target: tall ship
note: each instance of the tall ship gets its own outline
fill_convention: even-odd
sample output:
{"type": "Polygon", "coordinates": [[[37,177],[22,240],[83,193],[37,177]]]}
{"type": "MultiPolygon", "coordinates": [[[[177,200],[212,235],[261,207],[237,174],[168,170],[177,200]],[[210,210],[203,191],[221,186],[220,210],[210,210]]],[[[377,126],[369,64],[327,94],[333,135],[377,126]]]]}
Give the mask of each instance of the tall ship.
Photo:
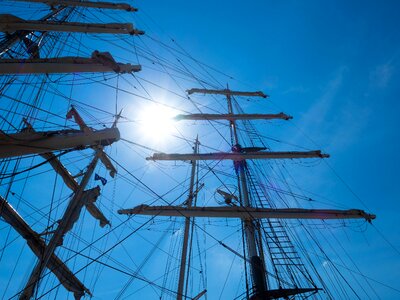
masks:
{"type": "Polygon", "coordinates": [[[1,161],[0,194],[1,241],[0,264],[1,299],[366,299],[380,299],[370,280],[364,275],[346,250],[346,244],[359,242],[343,239],[343,233],[366,229],[376,216],[368,210],[340,205],[342,199],[326,199],[302,186],[303,179],[318,184],[319,168],[330,156],[323,151],[270,137],[270,132],[284,130],[293,117],[268,105],[268,90],[245,88],[223,72],[195,58],[177,41],[163,38],[154,20],[131,3],[67,0],[15,0],[2,2],[0,21],[0,157],[1,161]]]}

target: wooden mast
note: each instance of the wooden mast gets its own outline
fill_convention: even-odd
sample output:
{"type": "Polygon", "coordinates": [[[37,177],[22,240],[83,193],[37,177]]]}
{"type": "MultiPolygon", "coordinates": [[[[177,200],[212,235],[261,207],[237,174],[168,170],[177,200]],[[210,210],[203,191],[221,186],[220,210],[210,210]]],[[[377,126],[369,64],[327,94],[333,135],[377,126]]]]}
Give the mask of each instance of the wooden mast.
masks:
{"type": "MultiPolygon", "coordinates": [[[[260,258],[257,248],[255,233],[255,225],[252,220],[244,220],[243,222],[248,254],[250,258],[251,273],[256,294],[260,295],[264,294],[268,287],[265,275],[265,263],[260,258]]],[[[247,208],[252,206],[250,200],[245,172],[246,164],[245,160],[237,161],[238,165],[237,175],[240,187],[242,205],[247,208]]],[[[235,145],[232,148],[233,152],[239,152],[240,147],[240,143],[237,132],[236,124],[235,120],[229,120],[233,135],[235,145]]],[[[226,92],[226,96],[228,107],[228,113],[232,115],[233,111],[230,91],[227,88],[226,92]]],[[[247,96],[260,96],[260,95],[248,93],[250,94],[247,96]]]]}
{"type": "MultiPolygon", "coordinates": [[[[190,221],[191,223],[190,217],[185,217],[184,233],[182,249],[181,262],[179,276],[177,295],[177,300],[181,300],[183,296],[183,292],[185,280],[186,267],[187,255],[188,242],[190,226],[190,221]]],[[[191,166],[191,173],[188,198],[186,202],[187,204],[187,208],[191,209],[194,196],[194,187],[196,171],[196,167],[197,161],[192,159],[191,166]]],[[[194,149],[194,154],[197,154],[199,145],[198,138],[196,138],[193,149],[194,149]]]]}

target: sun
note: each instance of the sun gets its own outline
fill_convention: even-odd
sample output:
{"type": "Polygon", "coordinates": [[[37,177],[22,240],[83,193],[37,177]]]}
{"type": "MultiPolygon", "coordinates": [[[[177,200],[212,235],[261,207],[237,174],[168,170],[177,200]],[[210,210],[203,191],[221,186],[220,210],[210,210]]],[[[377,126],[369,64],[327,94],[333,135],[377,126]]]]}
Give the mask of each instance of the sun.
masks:
{"type": "Polygon", "coordinates": [[[149,106],[143,107],[138,113],[138,118],[137,120],[140,125],[140,133],[142,137],[151,140],[155,142],[163,142],[169,138],[176,130],[176,122],[173,118],[177,115],[177,111],[171,108],[165,107],[167,106],[153,104],[149,106]]]}

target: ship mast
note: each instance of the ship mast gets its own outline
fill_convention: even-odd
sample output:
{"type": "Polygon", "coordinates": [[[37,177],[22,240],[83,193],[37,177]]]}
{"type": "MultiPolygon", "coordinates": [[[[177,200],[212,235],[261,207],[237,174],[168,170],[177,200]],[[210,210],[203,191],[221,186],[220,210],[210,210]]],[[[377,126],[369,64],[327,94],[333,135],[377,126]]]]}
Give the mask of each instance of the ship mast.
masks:
{"type": "MultiPolygon", "coordinates": [[[[50,266],[51,259],[57,247],[63,245],[64,236],[73,228],[74,224],[79,218],[81,210],[85,206],[91,215],[100,221],[100,226],[103,227],[110,223],[101,212],[94,204],[100,193],[100,187],[85,190],[99,160],[103,162],[106,167],[110,171],[110,175],[113,177],[116,171],[106,155],[103,151],[104,146],[100,144],[93,147],[95,154],[79,184],[52,152],[42,153],[41,156],[47,160],[58,174],[61,176],[66,185],[74,192],[62,217],[58,222],[57,228],[52,232],[52,236],[49,242],[38,256],[39,260],[32,271],[28,281],[22,293],[19,298],[28,300],[32,298],[39,282],[45,269],[50,266]]],[[[66,117],[73,117],[80,127],[82,131],[91,131],[73,106],[66,117]]],[[[75,292],[75,297],[79,299],[85,294],[81,290],[80,293],[75,292]]],[[[28,123],[28,130],[32,130],[32,126],[28,123]]]]}
{"type": "MultiPolygon", "coordinates": [[[[75,299],[79,299],[90,292],[68,268],[55,253],[56,249],[62,245],[64,237],[73,227],[79,218],[83,207],[95,218],[99,221],[101,227],[111,224],[95,204],[100,192],[100,186],[87,189],[95,169],[99,161],[108,169],[110,176],[114,177],[116,170],[103,150],[105,146],[109,145],[118,140],[120,136],[115,121],[112,127],[100,130],[94,130],[87,125],[73,106],[67,115],[67,119],[73,118],[81,130],[37,131],[24,119],[26,127],[18,133],[6,133],[0,130],[0,159],[33,154],[38,154],[53,167],[54,171],[60,175],[67,187],[72,190],[72,195],[62,216],[54,225],[54,230],[42,233],[51,236],[47,244],[40,234],[33,230],[10,204],[4,198],[0,197],[0,216],[22,236],[38,259],[23,290],[19,294],[19,299],[32,299],[47,267],[59,279],[60,283],[69,291],[74,293],[75,299]],[[80,181],[69,172],[53,151],[63,151],[82,150],[91,147],[94,151],[94,155],[80,181]]],[[[42,57],[40,40],[35,42],[37,32],[41,38],[52,32],[141,35],[143,31],[137,29],[130,23],[89,23],[67,22],[70,12],[77,7],[115,9],[133,12],[138,10],[129,5],[121,3],[66,0],[56,0],[42,1],[28,0],[25,2],[44,3],[49,5],[52,11],[38,20],[24,20],[12,15],[0,15],[0,31],[6,33],[6,38],[0,45],[0,56],[7,54],[11,59],[0,58],[0,74],[8,74],[17,76],[21,74],[41,74],[87,72],[104,72],[127,73],[137,72],[141,70],[141,66],[116,62],[110,53],[95,50],[90,57],[42,57]],[[25,45],[27,58],[14,58],[14,51],[9,51],[19,42],[25,45]],[[65,12],[64,16],[57,18],[61,12],[65,12]]]]}
{"type": "MultiPolygon", "coordinates": [[[[267,283],[265,275],[265,264],[261,259],[259,253],[258,255],[255,233],[256,231],[254,222],[250,219],[244,219],[243,221],[244,231],[248,252],[250,259],[251,274],[256,294],[263,295],[267,289],[267,283]]],[[[231,95],[244,95],[250,97],[261,97],[265,98],[268,96],[261,92],[235,92],[228,89],[220,91],[201,89],[193,89],[187,92],[190,94],[194,93],[221,94],[225,95],[226,97],[229,115],[233,115],[231,95]]],[[[250,205],[248,189],[245,172],[245,160],[235,161],[238,167],[237,169],[238,183],[240,187],[242,205],[247,208],[252,206],[250,205]]],[[[241,147],[238,136],[236,123],[234,119],[229,120],[231,132],[231,136],[233,136],[234,145],[232,147],[233,152],[240,152],[241,147]]]]}
{"type": "MultiPolygon", "coordinates": [[[[201,114],[178,115],[175,120],[229,120],[232,139],[232,152],[206,153],[197,153],[196,147],[193,154],[176,154],[156,153],[145,159],[150,160],[183,160],[191,160],[193,173],[194,162],[198,160],[232,160],[237,174],[240,193],[240,206],[220,207],[208,207],[156,206],[140,205],[131,209],[121,209],[117,213],[131,215],[173,216],[180,217],[185,217],[188,223],[189,217],[228,218],[237,218],[242,220],[249,258],[243,257],[250,265],[253,288],[251,299],[270,299],[287,298],[294,295],[318,291],[318,288],[285,288],[273,289],[269,288],[266,279],[266,268],[261,244],[257,243],[257,236],[258,230],[256,224],[260,219],[364,219],[370,223],[376,216],[356,209],[346,210],[306,209],[296,208],[286,208],[282,209],[253,207],[249,197],[249,191],[246,173],[246,159],[285,159],[308,158],[326,158],[330,156],[318,150],[302,152],[270,152],[261,147],[242,147],[238,135],[238,130],[235,120],[263,120],[278,119],[287,120],[292,118],[284,113],[274,114],[234,114],[232,106],[232,96],[263,97],[269,97],[260,91],[252,92],[233,91],[228,88],[223,90],[197,89],[187,90],[189,95],[195,93],[219,95],[225,95],[228,107],[228,114],[201,114]]],[[[182,299],[182,289],[179,287],[177,299],[182,299]]],[[[180,275],[180,287],[183,279],[180,275]]],[[[192,175],[190,191],[192,191],[192,175]]],[[[204,295],[204,291],[198,295],[204,295]]]]}
{"type": "MultiPolygon", "coordinates": [[[[185,280],[186,267],[188,243],[189,237],[190,225],[191,221],[189,216],[185,218],[184,233],[182,249],[181,262],[179,274],[179,278],[177,294],[177,300],[181,300],[182,299],[185,280]]],[[[191,164],[191,173],[189,189],[189,194],[187,199],[185,203],[188,209],[192,207],[193,200],[195,196],[194,193],[194,187],[197,161],[192,159],[191,164]]],[[[198,138],[196,138],[195,143],[193,148],[194,150],[194,154],[197,154],[199,145],[198,138]]]]}

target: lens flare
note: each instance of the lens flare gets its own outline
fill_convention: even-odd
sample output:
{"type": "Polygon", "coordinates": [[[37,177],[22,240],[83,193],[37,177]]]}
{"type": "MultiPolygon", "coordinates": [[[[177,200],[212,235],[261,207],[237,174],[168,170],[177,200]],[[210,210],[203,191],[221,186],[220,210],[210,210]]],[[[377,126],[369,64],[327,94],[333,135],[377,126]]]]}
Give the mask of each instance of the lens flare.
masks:
{"type": "Polygon", "coordinates": [[[162,142],[166,140],[172,134],[176,131],[176,123],[173,118],[177,115],[176,111],[167,107],[160,105],[152,105],[142,109],[138,114],[138,122],[140,125],[140,129],[142,137],[156,142],[162,142]]]}

